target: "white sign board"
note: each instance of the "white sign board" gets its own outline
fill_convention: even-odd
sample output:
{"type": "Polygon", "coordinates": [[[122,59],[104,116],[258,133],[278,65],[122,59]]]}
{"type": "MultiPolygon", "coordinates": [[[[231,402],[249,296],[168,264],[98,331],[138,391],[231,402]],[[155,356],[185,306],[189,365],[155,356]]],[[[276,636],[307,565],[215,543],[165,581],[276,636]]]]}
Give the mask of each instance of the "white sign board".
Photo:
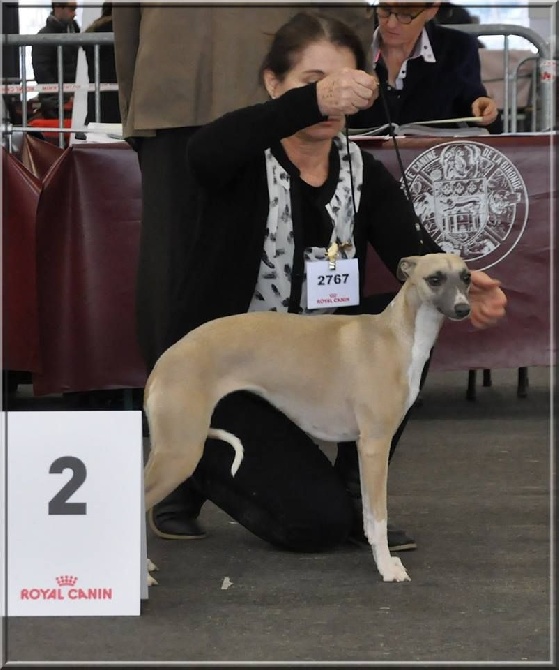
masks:
{"type": "Polygon", "coordinates": [[[142,440],[141,411],[87,411],[37,412],[19,411],[6,414],[7,440],[7,616],[59,616],[140,615],[141,580],[146,581],[146,562],[141,540],[144,517],[142,506],[142,440]]]}

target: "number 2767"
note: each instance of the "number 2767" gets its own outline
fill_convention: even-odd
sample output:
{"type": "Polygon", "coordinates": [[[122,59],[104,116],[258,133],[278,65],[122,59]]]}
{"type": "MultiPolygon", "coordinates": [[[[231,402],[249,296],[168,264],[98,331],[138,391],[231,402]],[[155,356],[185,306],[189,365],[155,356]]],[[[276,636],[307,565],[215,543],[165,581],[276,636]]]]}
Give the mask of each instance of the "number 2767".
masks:
{"type": "Polygon", "coordinates": [[[334,273],[336,274],[322,275],[318,275],[318,285],[322,286],[334,284],[338,285],[341,284],[346,284],[348,279],[349,275],[348,273],[334,273]]]}

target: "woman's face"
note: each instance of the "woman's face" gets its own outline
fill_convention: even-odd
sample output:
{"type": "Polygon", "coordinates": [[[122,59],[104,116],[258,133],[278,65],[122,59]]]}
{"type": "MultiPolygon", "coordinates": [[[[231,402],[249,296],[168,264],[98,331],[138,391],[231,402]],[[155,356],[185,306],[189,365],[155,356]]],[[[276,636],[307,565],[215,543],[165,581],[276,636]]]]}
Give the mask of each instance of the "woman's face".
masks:
{"type": "Polygon", "coordinates": [[[392,2],[392,3],[379,3],[377,10],[379,29],[383,45],[395,48],[405,48],[411,50],[417,41],[423,30],[427,21],[433,18],[437,12],[438,7],[427,7],[422,3],[392,2]],[[395,14],[402,18],[406,19],[410,22],[401,22],[395,14]]]}
{"type": "MultiPolygon", "coordinates": [[[[333,73],[343,68],[356,69],[356,59],[354,54],[349,48],[335,45],[327,41],[321,41],[310,44],[303,49],[291,69],[281,81],[269,70],[264,73],[264,78],[267,90],[272,98],[276,98],[291,89],[316,82],[333,73]]],[[[334,138],[342,129],[346,118],[342,116],[337,117],[328,117],[328,120],[306,128],[296,134],[307,139],[321,140],[334,138]]]]}

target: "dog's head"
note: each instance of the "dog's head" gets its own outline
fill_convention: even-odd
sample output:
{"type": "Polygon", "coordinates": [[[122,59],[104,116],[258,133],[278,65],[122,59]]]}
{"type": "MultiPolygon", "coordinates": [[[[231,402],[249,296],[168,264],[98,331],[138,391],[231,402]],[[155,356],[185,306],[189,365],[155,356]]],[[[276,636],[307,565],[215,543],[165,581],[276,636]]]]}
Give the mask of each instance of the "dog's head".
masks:
{"type": "Polygon", "coordinates": [[[443,315],[453,320],[461,320],[470,315],[470,307],[468,295],[471,278],[471,274],[463,260],[457,255],[448,253],[442,254],[429,254],[422,256],[413,256],[402,258],[398,266],[397,277],[403,281],[410,282],[415,288],[421,301],[432,304],[443,315]]]}

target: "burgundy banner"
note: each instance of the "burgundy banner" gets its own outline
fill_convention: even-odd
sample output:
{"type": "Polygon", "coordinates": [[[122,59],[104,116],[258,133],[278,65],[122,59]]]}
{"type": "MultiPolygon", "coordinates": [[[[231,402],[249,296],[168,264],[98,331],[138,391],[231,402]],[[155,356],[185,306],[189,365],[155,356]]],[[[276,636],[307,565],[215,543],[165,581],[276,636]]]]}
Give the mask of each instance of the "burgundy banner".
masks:
{"type": "Polygon", "coordinates": [[[2,185],[3,189],[2,210],[2,314],[3,326],[2,349],[2,367],[6,370],[29,371],[38,371],[40,367],[37,286],[36,265],[36,230],[35,226],[37,205],[41,188],[40,180],[36,178],[14,157],[2,148],[2,185]]]}
{"type": "MultiPolygon", "coordinates": [[[[555,184],[551,182],[552,139],[548,136],[502,136],[464,140],[400,139],[399,144],[416,208],[429,230],[443,247],[460,252],[472,268],[478,268],[501,280],[509,300],[508,317],[497,327],[479,332],[467,323],[445,323],[436,348],[432,369],[453,370],[549,365],[553,344],[550,330],[551,232],[551,208],[556,198],[555,184]]],[[[37,211],[37,265],[39,300],[39,326],[42,370],[34,375],[35,394],[144,386],[145,374],[135,336],[134,301],[141,204],[138,156],[124,144],[78,145],[66,150],[47,172],[37,211]]],[[[398,286],[371,252],[366,282],[370,293],[398,286]]],[[[360,143],[382,160],[396,177],[401,176],[391,142],[376,139],[360,143]]]]}
{"type": "MultiPolygon", "coordinates": [[[[472,269],[481,269],[501,281],[508,298],[507,316],[498,326],[485,330],[477,330],[468,322],[445,322],[433,355],[432,370],[462,370],[480,368],[507,368],[552,365],[555,352],[555,344],[551,329],[551,304],[553,224],[557,193],[551,170],[556,146],[556,135],[522,136],[488,136],[465,139],[402,138],[397,140],[411,195],[418,215],[430,233],[444,249],[460,254],[472,269]]],[[[400,180],[402,176],[392,140],[371,139],[359,142],[363,149],[370,151],[400,180]]],[[[381,292],[398,286],[371,249],[366,284],[369,293],[381,292]]]]}

